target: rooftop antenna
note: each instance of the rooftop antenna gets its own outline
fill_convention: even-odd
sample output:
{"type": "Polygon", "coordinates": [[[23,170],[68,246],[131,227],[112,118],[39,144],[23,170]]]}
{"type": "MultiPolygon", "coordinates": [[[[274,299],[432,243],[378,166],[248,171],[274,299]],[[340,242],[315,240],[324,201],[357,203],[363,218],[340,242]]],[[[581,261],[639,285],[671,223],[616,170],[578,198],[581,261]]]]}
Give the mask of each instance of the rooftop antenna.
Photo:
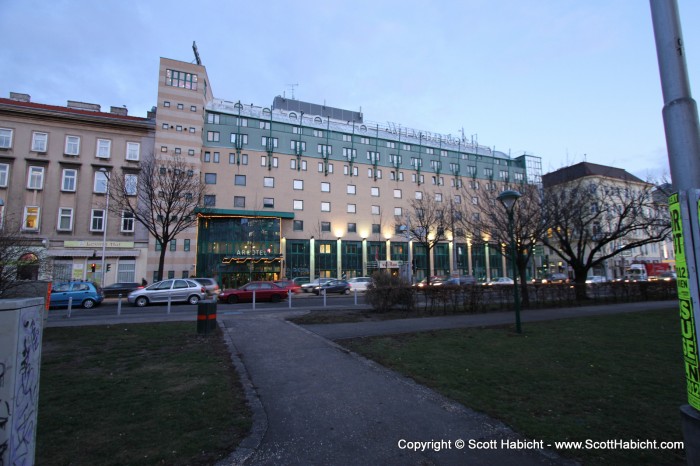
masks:
{"type": "Polygon", "coordinates": [[[291,89],[291,99],[294,100],[295,100],[294,92],[294,88],[300,85],[297,83],[293,83],[295,84],[287,84],[291,89]]]}
{"type": "Polygon", "coordinates": [[[197,64],[201,66],[201,61],[196,44],[196,41],[193,41],[193,45],[192,46],[195,57],[195,60],[197,64]]]}

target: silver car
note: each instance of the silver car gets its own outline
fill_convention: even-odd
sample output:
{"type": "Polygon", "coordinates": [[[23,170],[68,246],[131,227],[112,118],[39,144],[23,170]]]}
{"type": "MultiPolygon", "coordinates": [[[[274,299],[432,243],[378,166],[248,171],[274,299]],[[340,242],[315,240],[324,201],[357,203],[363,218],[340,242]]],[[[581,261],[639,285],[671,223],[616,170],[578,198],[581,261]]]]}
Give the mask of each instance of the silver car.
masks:
{"type": "Polygon", "coordinates": [[[193,305],[207,298],[206,288],[202,285],[190,279],[169,279],[154,283],[150,286],[132,291],[128,296],[128,302],[139,307],[143,307],[151,303],[166,303],[170,300],[172,302],[187,302],[193,305]]]}

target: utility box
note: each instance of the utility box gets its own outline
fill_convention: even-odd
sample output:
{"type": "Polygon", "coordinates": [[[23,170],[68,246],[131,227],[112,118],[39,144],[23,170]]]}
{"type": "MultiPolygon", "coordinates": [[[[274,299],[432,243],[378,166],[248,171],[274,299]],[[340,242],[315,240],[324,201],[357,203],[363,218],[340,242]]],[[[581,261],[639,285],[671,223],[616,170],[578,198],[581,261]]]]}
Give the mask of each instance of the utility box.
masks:
{"type": "Polygon", "coordinates": [[[17,464],[30,465],[35,464],[35,448],[39,394],[39,385],[45,302],[43,298],[29,298],[25,299],[0,299],[0,422],[0,465],[13,465],[17,464]]]}

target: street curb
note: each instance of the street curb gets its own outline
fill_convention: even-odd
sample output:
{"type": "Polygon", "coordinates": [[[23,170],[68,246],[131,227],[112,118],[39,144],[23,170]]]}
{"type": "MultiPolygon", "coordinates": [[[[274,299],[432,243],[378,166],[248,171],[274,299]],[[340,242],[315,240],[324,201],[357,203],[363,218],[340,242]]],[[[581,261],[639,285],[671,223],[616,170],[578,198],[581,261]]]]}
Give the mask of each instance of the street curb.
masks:
{"type": "Polygon", "coordinates": [[[215,466],[232,466],[243,465],[248,458],[257,450],[268,428],[268,418],[257,392],[250,378],[250,375],[241,358],[240,353],[226,327],[224,321],[216,321],[223,334],[225,343],[229,350],[231,360],[238,374],[247,400],[252,413],[252,425],[250,433],[229,456],[217,462],[215,466]]]}

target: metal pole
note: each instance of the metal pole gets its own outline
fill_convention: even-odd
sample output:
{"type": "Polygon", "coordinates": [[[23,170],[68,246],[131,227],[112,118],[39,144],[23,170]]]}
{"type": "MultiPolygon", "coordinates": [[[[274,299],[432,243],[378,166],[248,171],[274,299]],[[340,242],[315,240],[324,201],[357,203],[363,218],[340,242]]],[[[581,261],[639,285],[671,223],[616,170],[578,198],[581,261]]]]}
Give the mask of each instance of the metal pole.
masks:
{"type": "Polygon", "coordinates": [[[74,298],[70,297],[68,299],[68,308],[67,310],[68,314],[68,318],[72,317],[71,316],[72,308],[72,303],[73,299],[74,298]]]}
{"type": "Polygon", "coordinates": [[[168,296],[167,309],[167,314],[170,314],[171,310],[171,301],[172,297],[170,296],[168,296]]]}
{"type": "Polygon", "coordinates": [[[107,227],[107,223],[109,208],[110,192],[109,194],[110,182],[111,175],[106,169],[102,168],[99,170],[104,173],[107,180],[106,185],[106,201],[103,225],[102,257],[101,264],[101,286],[104,287],[105,283],[105,261],[106,247],[107,227]]]}
{"type": "Polygon", "coordinates": [[[120,316],[121,314],[122,300],[122,296],[121,292],[118,296],[117,311],[117,315],[120,316]]]}
{"type": "Polygon", "coordinates": [[[288,308],[291,309],[292,307],[292,291],[290,290],[288,290],[288,308]]]}
{"type": "Polygon", "coordinates": [[[513,210],[512,208],[508,211],[509,227],[509,233],[511,245],[511,256],[514,285],[514,302],[516,321],[516,333],[522,333],[520,314],[520,302],[518,290],[518,283],[516,259],[516,244],[514,236],[514,229],[513,210]]]}
{"type": "Polygon", "coordinates": [[[323,307],[325,308],[327,304],[326,297],[326,291],[327,290],[323,289],[321,291],[323,295],[323,307]]]}
{"type": "Polygon", "coordinates": [[[255,310],[256,308],[256,290],[253,290],[252,303],[252,309],[255,310]]]}

